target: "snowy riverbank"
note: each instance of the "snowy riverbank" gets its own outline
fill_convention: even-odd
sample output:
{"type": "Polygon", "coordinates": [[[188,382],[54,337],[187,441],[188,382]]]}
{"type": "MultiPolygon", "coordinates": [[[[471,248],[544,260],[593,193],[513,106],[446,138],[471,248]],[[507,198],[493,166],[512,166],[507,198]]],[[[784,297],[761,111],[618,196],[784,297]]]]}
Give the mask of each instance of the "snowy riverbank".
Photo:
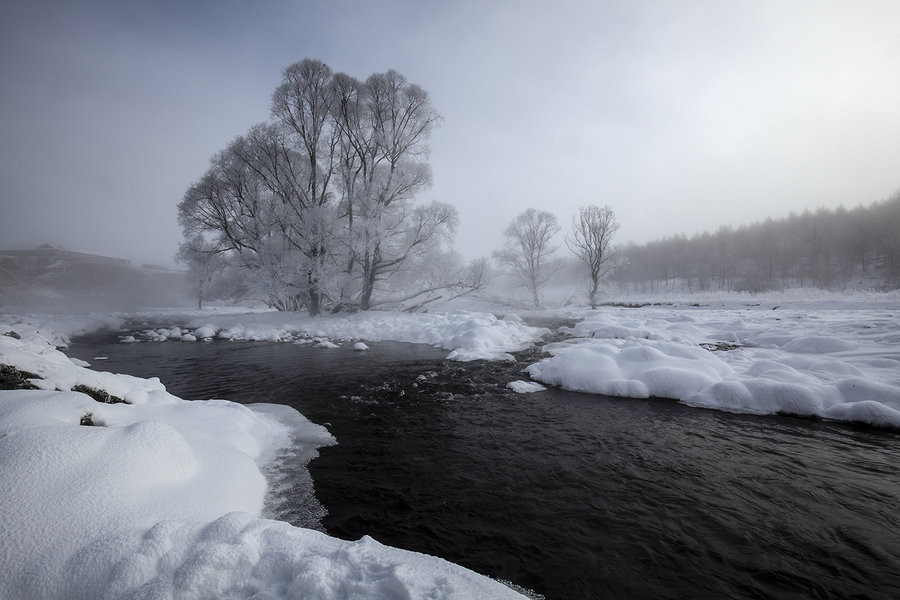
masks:
{"type": "Polygon", "coordinates": [[[117,318],[52,319],[29,318],[29,325],[4,316],[0,338],[0,364],[13,365],[41,389],[0,391],[0,530],[0,598],[151,598],[364,598],[517,598],[521,596],[506,586],[438,558],[387,547],[367,537],[352,543],[261,517],[267,485],[261,470],[287,445],[312,457],[316,447],[334,442],[329,433],[290,408],[271,405],[248,406],[217,400],[187,402],[169,394],[160,381],[93,371],[54,348],[73,332],[83,333],[95,326],[117,325],[117,318]],[[77,386],[103,390],[128,403],[104,404],[70,388],[77,386]],[[60,330],[46,328],[53,321],[60,330]]]}
{"type": "Polygon", "coordinates": [[[579,337],[545,347],[552,356],[526,368],[529,375],[541,383],[571,390],[631,398],[659,397],[679,400],[692,406],[758,414],[788,414],[862,423],[881,427],[900,428],[900,302],[896,294],[876,296],[870,299],[801,301],[712,302],[608,309],[588,312],[571,333],[579,337]]]}
{"type": "MultiPolygon", "coordinates": [[[[267,485],[261,471],[284,446],[300,447],[311,458],[317,447],[334,442],[328,432],[287,407],[247,406],[217,400],[186,402],[168,393],[161,381],[94,371],[56,349],[74,336],[106,328],[117,330],[123,342],[201,343],[205,339],[315,343],[325,352],[335,345],[385,340],[425,343],[447,349],[452,360],[502,359],[538,340],[547,330],[528,326],[515,314],[501,319],[486,313],[415,314],[371,313],[317,318],[274,312],[197,311],[122,315],[0,317],[0,341],[0,362],[27,373],[37,389],[0,392],[0,598],[86,598],[155,597],[488,598],[521,597],[505,586],[440,559],[383,546],[368,538],[351,543],[261,517],[267,485]],[[126,403],[104,404],[71,389],[77,385],[105,391],[126,403]],[[119,328],[137,318],[147,325],[128,331],[119,328]]],[[[762,414],[787,413],[900,428],[900,300],[896,293],[845,299],[737,298],[669,303],[638,308],[607,307],[594,311],[572,308],[529,314],[533,317],[577,319],[569,339],[546,347],[550,356],[526,368],[533,380],[569,389],[634,398],[669,397],[699,407],[762,414]]],[[[510,382],[518,392],[539,391],[540,385],[510,382]]]]}
{"type": "MultiPolygon", "coordinates": [[[[579,308],[522,312],[532,317],[563,318],[580,321],[569,332],[573,339],[544,347],[552,356],[528,367],[526,372],[534,381],[571,390],[630,398],[665,397],[699,407],[758,414],[791,414],[900,429],[900,293],[863,293],[848,297],[822,293],[810,300],[791,292],[765,295],[693,296],[645,305],[634,304],[604,307],[595,311],[579,308]]],[[[501,319],[487,313],[461,311],[447,314],[366,313],[313,319],[302,315],[271,312],[251,314],[181,314],[180,326],[143,330],[122,338],[128,341],[194,341],[206,339],[290,341],[327,346],[357,340],[389,340],[429,344],[449,350],[448,359],[464,361],[479,359],[504,360],[537,340],[549,330],[527,326],[516,313],[501,319]]],[[[511,382],[511,387],[520,392],[538,391],[543,388],[531,382],[511,382]]]]}

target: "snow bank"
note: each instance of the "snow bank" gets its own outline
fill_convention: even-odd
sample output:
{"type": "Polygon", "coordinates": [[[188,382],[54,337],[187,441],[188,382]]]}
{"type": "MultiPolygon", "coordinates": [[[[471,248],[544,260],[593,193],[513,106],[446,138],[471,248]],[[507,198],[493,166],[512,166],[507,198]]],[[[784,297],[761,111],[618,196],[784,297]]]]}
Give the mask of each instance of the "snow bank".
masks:
{"type": "MultiPolygon", "coordinates": [[[[546,329],[527,326],[517,318],[501,319],[489,314],[463,311],[445,314],[405,313],[371,311],[348,315],[330,315],[313,318],[297,313],[275,312],[236,314],[202,315],[193,317],[182,327],[170,327],[144,330],[138,334],[143,340],[156,341],[217,338],[222,339],[285,342],[315,339],[317,347],[336,347],[335,341],[353,340],[410,342],[427,344],[450,350],[448,358],[456,361],[487,360],[512,360],[510,353],[526,348],[547,333],[546,329]]],[[[131,341],[132,336],[121,341],[131,341]]]]}
{"type": "Polygon", "coordinates": [[[5,335],[0,335],[0,364],[12,365],[21,370],[39,376],[31,381],[36,387],[47,390],[67,391],[79,385],[105,390],[110,394],[133,404],[143,403],[151,400],[157,404],[173,403],[178,400],[166,392],[164,387],[157,378],[142,379],[126,375],[115,375],[104,372],[97,372],[84,368],[84,361],[73,361],[48,341],[48,337],[58,341],[65,338],[60,334],[41,333],[16,324],[15,328],[7,331],[13,331],[22,339],[18,339],[5,335]]]}
{"type": "Polygon", "coordinates": [[[729,368],[705,350],[673,343],[630,339],[605,341],[590,339],[579,343],[559,345],[550,349],[556,356],[530,366],[526,370],[534,379],[575,391],[638,398],[658,397],[677,398],[694,393],[721,379],[729,368]]]}
{"type": "Polygon", "coordinates": [[[121,314],[94,314],[76,315],[52,314],[20,315],[12,315],[6,314],[0,315],[0,335],[13,330],[24,339],[42,342],[57,347],[67,347],[72,337],[106,329],[118,329],[125,323],[125,317],[121,314]]]}
{"type": "Polygon", "coordinates": [[[633,398],[660,397],[676,399],[694,406],[759,414],[786,413],[900,428],[900,302],[849,303],[819,301],[784,307],[779,305],[685,306],[630,308],[609,308],[589,312],[572,330],[579,338],[545,347],[552,356],[525,369],[536,381],[578,391],[633,398]]]}
{"type": "Polygon", "coordinates": [[[255,518],[245,513],[231,513],[207,524],[161,523],[146,531],[129,531],[99,539],[72,557],[68,564],[73,572],[95,574],[85,579],[71,576],[65,581],[72,598],[121,598],[131,594],[143,598],[248,598],[385,599],[408,598],[462,599],[483,598],[523,598],[509,588],[441,559],[385,546],[368,537],[352,542],[342,541],[315,531],[296,528],[285,523],[255,518]]]}
{"type": "Polygon", "coordinates": [[[187,402],[169,394],[159,381],[93,372],[68,359],[35,330],[19,327],[16,338],[0,334],[0,363],[44,377],[32,380],[45,389],[0,391],[0,577],[0,598],[34,599],[173,598],[399,598],[521,598],[508,587],[437,558],[385,547],[370,539],[349,542],[261,517],[267,486],[262,470],[285,445],[301,446],[300,453],[311,457],[318,446],[334,442],[327,431],[288,407],[268,405],[246,406],[219,400],[187,402]],[[76,382],[103,389],[134,403],[105,404],[68,389],[76,382]]]}

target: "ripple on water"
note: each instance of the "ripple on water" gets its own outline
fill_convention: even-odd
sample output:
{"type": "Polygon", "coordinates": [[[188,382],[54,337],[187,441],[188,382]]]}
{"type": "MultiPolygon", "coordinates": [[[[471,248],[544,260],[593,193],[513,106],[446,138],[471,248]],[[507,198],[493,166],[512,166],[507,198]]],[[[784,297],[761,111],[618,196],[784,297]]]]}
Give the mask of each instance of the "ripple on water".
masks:
{"type": "Polygon", "coordinates": [[[330,534],[354,540],[368,533],[383,543],[433,554],[544,594],[549,598],[900,598],[900,519],[896,510],[900,434],[788,417],[756,417],[691,408],[668,401],[611,399],[553,390],[520,396],[504,388],[534,356],[533,352],[520,363],[445,363],[445,351],[406,344],[370,343],[370,352],[353,352],[351,343],[326,351],[307,346],[262,343],[160,344],[116,344],[87,340],[73,342],[71,354],[78,357],[108,356],[103,369],[161,378],[171,392],[186,398],[222,398],[243,402],[274,402],[292,405],[314,422],[326,423],[339,444],[322,449],[307,470],[284,459],[275,478],[283,482],[271,513],[306,527],[320,523],[330,534]],[[309,495],[309,473],[315,481],[315,496],[309,495]]]}

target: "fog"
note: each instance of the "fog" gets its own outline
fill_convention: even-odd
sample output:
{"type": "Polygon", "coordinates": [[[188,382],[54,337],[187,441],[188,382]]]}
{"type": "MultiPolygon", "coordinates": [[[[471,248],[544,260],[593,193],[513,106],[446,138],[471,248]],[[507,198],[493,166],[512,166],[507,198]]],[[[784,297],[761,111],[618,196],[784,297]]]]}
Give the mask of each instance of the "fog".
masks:
{"type": "Polygon", "coordinates": [[[580,205],[610,205],[621,224],[616,241],[644,242],[670,235],[734,226],[820,207],[855,206],[885,199],[900,186],[900,78],[896,77],[900,56],[900,4],[893,2],[696,1],[680,2],[381,2],[16,2],[7,6],[0,28],[2,135],[0,139],[0,248],[50,243],[102,252],[140,262],[172,265],[181,235],[175,211],[187,188],[205,172],[211,155],[270,114],[271,96],[286,66],[309,56],[360,79],[393,68],[425,89],[444,120],[430,140],[433,184],[419,199],[452,203],[460,214],[455,246],[467,259],[487,255],[503,244],[502,228],[528,206],[553,212],[565,228],[580,205]]]}

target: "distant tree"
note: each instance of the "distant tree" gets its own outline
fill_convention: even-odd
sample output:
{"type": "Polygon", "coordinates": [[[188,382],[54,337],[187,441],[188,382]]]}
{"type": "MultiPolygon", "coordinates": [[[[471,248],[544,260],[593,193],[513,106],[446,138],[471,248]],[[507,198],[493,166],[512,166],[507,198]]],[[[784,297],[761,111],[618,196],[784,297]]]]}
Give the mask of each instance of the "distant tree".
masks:
{"type": "Polygon", "coordinates": [[[887,289],[900,289],[900,190],[887,200],[874,205],[871,209],[874,225],[875,241],[878,251],[878,261],[881,265],[884,276],[884,284],[887,289]]]}
{"type": "Polygon", "coordinates": [[[710,287],[726,290],[757,292],[773,289],[810,286],[831,289],[841,289],[861,285],[894,289],[900,286],[900,192],[886,200],[848,210],[841,207],[831,210],[821,209],[790,214],[784,219],[771,219],[737,228],[721,227],[713,234],[696,235],[690,239],[680,235],[640,245],[631,244],[621,249],[621,267],[613,276],[619,284],[653,292],[656,285],[677,285],[684,289],[706,289],[710,287]]]}
{"type": "Polygon", "coordinates": [[[197,308],[202,310],[204,301],[209,296],[209,292],[215,281],[216,277],[228,264],[221,247],[214,243],[207,241],[202,235],[198,234],[191,239],[180,243],[177,259],[187,265],[192,281],[192,288],[197,300],[197,308]]]}
{"type": "Polygon", "coordinates": [[[556,217],[551,213],[530,208],[513,219],[504,231],[506,242],[504,249],[494,252],[494,257],[525,285],[531,293],[533,304],[537,307],[541,306],[539,291],[557,269],[551,258],[557,247],[550,244],[552,239],[560,230],[556,217]]]}
{"type": "Polygon", "coordinates": [[[573,218],[573,224],[571,233],[565,237],[566,244],[572,253],[587,266],[591,282],[588,293],[591,309],[596,308],[600,283],[609,272],[610,258],[611,254],[609,245],[619,226],[614,213],[609,206],[592,206],[580,207],[578,216],[573,218]]]}

